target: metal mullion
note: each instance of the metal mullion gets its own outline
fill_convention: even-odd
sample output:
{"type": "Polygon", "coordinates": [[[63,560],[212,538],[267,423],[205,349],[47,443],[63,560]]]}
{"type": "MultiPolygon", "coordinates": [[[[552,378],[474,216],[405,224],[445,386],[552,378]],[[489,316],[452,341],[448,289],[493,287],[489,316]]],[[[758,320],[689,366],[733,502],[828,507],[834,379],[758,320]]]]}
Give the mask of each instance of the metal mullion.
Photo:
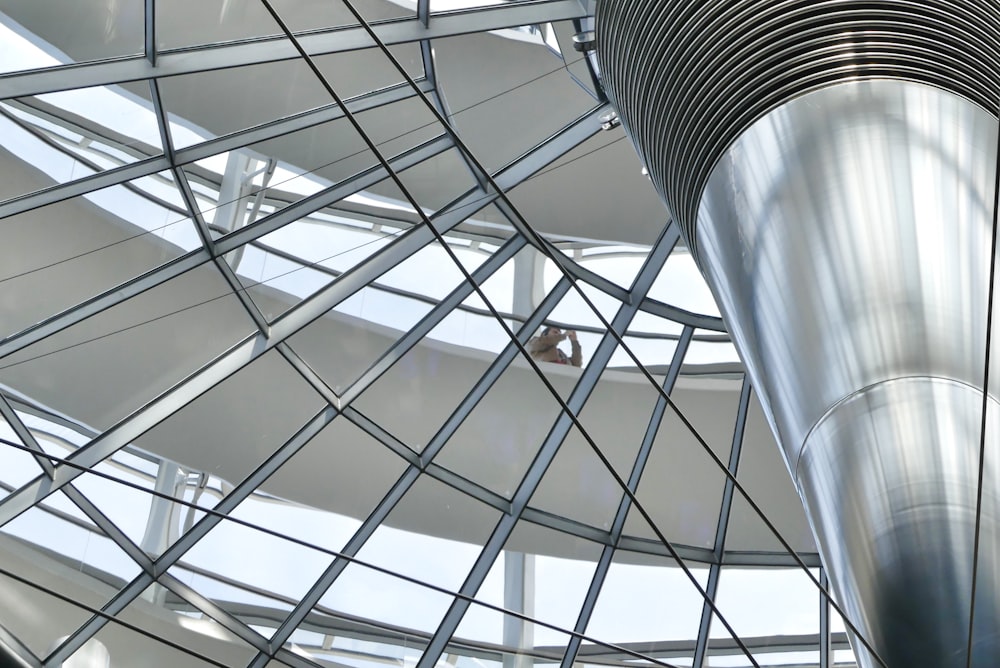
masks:
{"type": "Polygon", "coordinates": [[[157,63],[156,27],[156,0],[144,0],[144,56],[151,66],[155,67],[157,63]]]}
{"type": "MultiPolygon", "coordinates": [[[[314,584],[273,635],[270,643],[271,655],[280,650],[286,641],[323,595],[349,564],[349,559],[354,557],[419,477],[422,468],[426,468],[471,411],[520,351],[512,340],[505,348],[427,445],[420,457],[419,466],[410,465],[342,549],[341,554],[348,558],[336,559],[314,584]]],[[[520,335],[526,341],[569,288],[568,282],[564,280],[559,282],[523,326],[520,335]]],[[[250,667],[261,668],[270,657],[260,653],[250,667]]]]}
{"type": "MultiPolygon", "coordinates": [[[[442,300],[388,350],[379,358],[355,381],[342,393],[341,400],[347,405],[374,383],[391,367],[470,296],[474,289],[470,283],[463,281],[442,300]]],[[[477,280],[485,280],[512,258],[525,246],[526,242],[521,236],[515,236],[509,240],[476,269],[473,275],[477,280]]]]}
{"type": "Polygon", "coordinates": [[[343,411],[344,417],[349,421],[395,454],[403,459],[411,466],[420,467],[420,456],[375,422],[360,412],[352,406],[346,406],[343,411]]]}
{"type": "Polygon", "coordinates": [[[234,296],[238,299],[247,315],[251,319],[262,336],[269,339],[270,333],[270,327],[265,317],[249,294],[248,290],[243,284],[224,256],[216,256],[213,262],[234,296]]]}
{"type": "MultiPolygon", "coordinates": [[[[2,624],[0,624],[0,659],[6,658],[10,660],[19,662],[15,665],[25,668],[42,668],[41,660],[18,638],[13,634],[2,624]],[[6,657],[2,648],[5,648],[10,652],[6,657]]],[[[11,663],[5,663],[6,666],[11,666],[11,663]]]]}
{"type": "MultiPolygon", "coordinates": [[[[417,19],[426,29],[429,25],[430,13],[429,3],[430,5],[430,0],[417,0],[417,19]]],[[[422,43],[426,42],[428,40],[422,40],[422,43]]]]}
{"type": "MultiPolygon", "coordinates": [[[[180,75],[294,59],[298,54],[288,38],[257,38],[159,51],[155,66],[143,55],[33,70],[0,76],[0,99],[23,97],[72,89],[111,85],[152,78],[180,75]]],[[[535,2],[483,7],[435,14],[427,27],[417,18],[392,19],[374,24],[380,41],[393,45],[541,23],[586,17],[587,12],[578,0],[554,0],[550,2],[535,2]]],[[[318,56],[370,48],[376,45],[365,29],[351,26],[316,31],[299,37],[309,55],[318,56]]]]}
{"type": "Polygon", "coordinates": [[[264,637],[211,600],[207,598],[194,589],[168,573],[164,573],[158,579],[159,584],[166,588],[201,612],[257,650],[266,649],[267,642],[264,637]]]}
{"type": "Polygon", "coordinates": [[[341,407],[341,402],[338,396],[310,365],[296,352],[291,348],[287,341],[283,341],[276,346],[278,351],[293,368],[327,403],[339,411],[341,407]]]}
{"type": "MultiPolygon", "coordinates": [[[[715,600],[721,575],[721,561],[724,550],[734,491],[734,481],[737,474],[741,453],[752,388],[748,376],[744,375],[729,459],[728,469],[733,478],[726,478],[713,550],[716,560],[711,566],[706,591],[711,599],[715,600]]],[[[706,602],[703,606],[693,661],[692,668],[702,668],[706,659],[713,611],[706,602]]]]}
{"type": "MultiPolygon", "coordinates": [[[[567,401],[563,402],[557,391],[553,393],[563,409],[528,469],[513,496],[511,512],[502,516],[460,589],[460,595],[471,597],[475,595],[510,536],[552,461],[573,426],[585,432],[575,417],[586,403],[617,346],[617,340],[607,331],[596,347],[591,359],[581,375],[567,401]]],[[[448,644],[470,604],[469,599],[461,598],[453,601],[418,663],[416,668],[433,668],[448,644]]],[[[635,281],[639,290],[648,290],[677,241],[678,235],[664,233],[649,254],[635,281]]],[[[625,331],[637,311],[634,305],[622,304],[610,325],[616,331],[625,331]]]]}
{"type": "MultiPolygon", "coordinates": [[[[581,634],[585,632],[592,616],[597,599],[607,575],[631,506],[631,499],[627,496],[623,496],[611,528],[611,543],[603,548],[602,552],[573,630],[581,634]]],[[[634,493],[637,489],[666,409],[666,401],[662,396],[658,396],[628,481],[629,489],[634,493]]],[[[674,352],[668,372],[664,377],[663,388],[666,394],[671,394],[680,372],[683,360],[693,335],[693,328],[687,326],[683,330],[674,352]]],[[[560,664],[560,668],[570,668],[576,660],[581,642],[579,637],[574,636],[570,640],[563,658],[560,664]]]]}
{"type": "MultiPolygon", "coordinates": [[[[819,601],[820,607],[819,611],[820,631],[819,643],[820,649],[819,668],[831,668],[833,663],[832,654],[831,631],[830,622],[831,618],[829,601],[827,595],[823,592],[819,592],[819,601]]],[[[827,578],[825,568],[820,568],[820,582],[825,587],[830,586],[827,578]]]]}

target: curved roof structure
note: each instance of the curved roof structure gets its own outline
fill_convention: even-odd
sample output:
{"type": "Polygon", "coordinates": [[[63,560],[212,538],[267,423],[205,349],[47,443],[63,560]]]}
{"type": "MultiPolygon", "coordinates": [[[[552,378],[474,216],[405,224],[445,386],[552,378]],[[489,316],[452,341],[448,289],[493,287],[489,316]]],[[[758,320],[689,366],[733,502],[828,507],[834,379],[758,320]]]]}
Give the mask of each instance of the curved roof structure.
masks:
{"type": "Polygon", "coordinates": [[[653,665],[657,666],[854,665],[845,634],[815,581],[826,583],[800,503],[713,300],[601,91],[599,71],[585,43],[594,8],[581,0],[537,0],[457,8],[435,3],[98,0],[73,3],[10,0],[0,7],[0,545],[0,651],[26,666],[402,666],[653,665]],[[545,325],[576,331],[584,358],[580,368],[531,359],[530,341],[545,325]]]}

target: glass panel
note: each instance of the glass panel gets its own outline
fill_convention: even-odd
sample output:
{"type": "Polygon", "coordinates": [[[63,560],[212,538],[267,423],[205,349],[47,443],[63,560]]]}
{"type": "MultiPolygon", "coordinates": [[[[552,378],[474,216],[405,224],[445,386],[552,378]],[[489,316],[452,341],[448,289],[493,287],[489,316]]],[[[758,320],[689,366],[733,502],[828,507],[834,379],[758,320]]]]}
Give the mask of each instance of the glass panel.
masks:
{"type": "Polygon", "coordinates": [[[3,334],[14,333],[170,261],[201,244],[190,220],[178,205],[180,197],[169,175],[164,173],[109,187],[78,197],[30,210],[5,219],[3,224],[5,243],[0,250],[0,320],[3,324],[3,334]]]}
{"type": "Polygon", "coordinates": [[[34,399],[97,429],[107,428],[218,356],[252,330],[252,324],[235,298],[227,297],[229,290],[215,269],[201,267],[139,295],[5,358],[0,366],[0,381],[34,399]]]}
{"type": "MultiPolygon", "coordinates": [[[[117,615],[116,619],[128,624],[137,631],[143,631],[151,637],[220,664],[230,666],[247,665],[258,652],[223,626],[159,584],[154,584],[117,615]]],[[[183,664],[173,665],[187,665],[186,659],[183,664]]]]}
{"type": "MultiPolygon", "coordinates": [[[[756,395],[752,395],[737,478],[753,500],[796,552],[815,553],[816,549],[812,532],[806,519],[802,504],[788,473],[779,448],[772,435],[756,395]]],[[[726,551],[770,551],[786,554],[786,550],[740,493],[735,491],[726,542],[726,551]]],[[[731,382],[732,391],[737,392],[737,382],[731,382]]]]}
{"type": "MultiPolygon", "coordinates": [[[[205,649],[195,634],[190,632],[181,634],[185,642],[168,644],[165,635],[160,635],[171,626],[180,626],[179,622],[169,622],[151,619],[143,625],[151,628],[143,628],[142,632],[135,630],[115,621],[105,624],[88,643],[100,643],[111,657],[140,657],[151,666],[181,666],[193,668],[200,668],[219,665],[201,659],[197,650],[205,649]],[[186,643],[197,643],[194,648],[186,643]]],[[[239,651],[233,654],[234,662],[222,665],[235,665],[235,657],[242,656],[243,652],[239,651]]],[[[85,653],[89,647],[85,645],[79,654],[85,653]]]]}
{"type": "MultiPolygon", "coordinates": [[[[561,59],[552,55],[546,47],[530,45],[520,41],[494,38],[482,39],[482,35],[465,35],[434,40],[435,68],[442,89],[447,90],[454,123],[474,154],[492,172],[518,156],[527,148],[547,138],[594,106],[594,99],[567,76],[554,74],[565,65],[561,59]]],[[[550,197],[551,205],[558,205],[558,199],[550,197]]]]}
{"type": "MultiPolygon", "coordinates": [[[[93,525],[76,520],[73,516],[56,510],[47,503],[43,502],[31,508],[3,526],[0,530],[5,551],[10,551],[8,572],[15,573],[88,605],[101,607],[123,586],[137,575],[141,569],[115,543],[93,525]]],[[[55,504],[66,506],[72,504],[60,490],[52,494],[55,504]]]]}
{"type": "Polygon", "coordinates": [[[336,311],[314,322],[290,339],[290,343],[313,367],[336,393],[347,387],[394,343],[433,309],[437,299],[451,291],[461,280],[457,269],[449,270],[450,261],[435,240],[390,268],[376,280],[351,296],[359,301],[356,316],[336,311]]]}
{"type": "Polygon", "coordinates": [[[719,317],[718,308],[707,284],[689,252],[684,249],[677,249],[668,259],[649,292],[649,296],[662,302],[696,313],[719,317]]]}
{"type": "Polygon", "coordinates": [[[137,440],[136,445],[146,451],[180,464],[186,470],[169,489],[173,490],[184,480],[178,491],[170,494],[193,495],[196,488],[185,483],[189,475],[216,476],[222,483],[218,497],[207,484],[208,494],[199,495],[198,506],[213,508],[231,487],[241,481],[299,430],[325,403],[287,363],[279,353],[271,351],[237,372],[199,398],[171,415],[137,440]]]}
{"type": "MultiPolygon", "coordinates": [[[[469,392],[495,359],[495,355],[440,343],[433,339],[444,338],[465,327],[464,315],[453,311],[426,337],[401,358],[355,400],[354,406],[417,452],[422,450],[467,396],[469,392]]],[[[491,341],[504,335],[498,325],[484,318],[482,326],[491,330],[478,339],[491,341]]]]}
{"type": "MultiPolygon", "coordinates": [[[[335,618],[352,618],[359,622],[386,629],[386,638],[382,641],[391,646],[412,646],[416,640],[404,631],[409,630],[430,634],[436,630],[453,599],[439,592],[358,564],[350,564],[325,594],[314,611],[335,618]]],[[[406,655],[416,660],[422,650],[409,649],[406,655]]]]}
{"type": "Polygon", "coordinates": [[[384,522],[367,541],[357,555],[358,560],[450,590],[459,590],[500,517],[500,512],[426,475],[421,475],[384,522]]]}
{"type": "Polygon", "coordinates": [[[266,36],[277,35],[282,32],[261,2],[217,3],[194,3],[190,7],[172,2],[156,2],[156,15],[157,46],[160,50],[266,36]]]}
{"type": "Polygon", "coordinates": [[[0,133],[3,148],[10,153],[3,156],[4,168],[8,175],[0,189],[0,200],[43,189],[57,183],[71,182],[101,171],[132,163],[162,153],[155,116],[151,109],[137,102],[109,92],[108,88],[89,88],[9,101],[0,105],[0,133]],[[87,113],[85,118],[77,113],[87,113]]]}
{"type": "Polygon", "coordinates": [[[276,600],[285,608],[298,602],[309,590],[333,560],[331,555],[224,518],[181,557],[174,575],[207,598],[234,604],[262,605],[274,609],[276,600]]]}
{"type": "MultiPolygon", "coordinates": [[[[562,629],[573,629],[577,621],[583,602],[591,583],[597,562],[603,549],[602,545],[523,520],[515,528],[505,548],[505,552],[515,558],[522,558],[531,573],[530,589],[524,611],[534,619],[562,629]]],[[[540,625],[535,628],[534,640],[537,645],[559,645],[564,642],[563,634],[540,625]]],[[[511,609],[510,604],[503,606],[511,609]]],[[[476,597],[482,599],[481,593],[476,597]]]]}
{"type": "MultiPolygon", "coordinates": [[[[681,421],[674,410],[667,407],[637,491],[637,499],[667,539],[678,544],[709,548],[714,546],[725,481],[725,474],[681,421]]],[[[704,440],[724,465],[729,462],[739,392],[722,391],[679,383],[671,396],[675,405],[697,429],[704,440]]],[[[657,540],[634,506],[630,511],[625,530],[626,534],[657,540]]]]}
{"type": "Polygon", "coordinates": [[[232,511],[231,516],[329,551],[339,551],[346,543],[405,470],[406,462],[342,416],[335,419],[262,484],[259,492],[251,496],[232,511]]]}
{"type": "Polygon", "coordinates": [[[199,143],[205,140],[228,134],[329,104],[332,100],[303,60],[293,59],[163,78],[159,80],[162,103],[170,121],[175,148],[179,149],[199,143]],[[174,131],[175,127],[184,127],[187,131],[174,131]],[[262,82],[267,82],[266,88],[262,88],[262,82]]]}
{"type": "MultiPolygon", "coordinates": [[[[449,204],[477,187],[469,167],[457,149],[449,149],[399,173],[399,177],[408,191],[417,201],[428,215],[450,210],[449,204]]],[[[435,120],[427,133],[432,134],[440,129],[435,120]]]]}
{"type": "MultiPolygon", "coordinates": [[[[792,656],[774,656],[775,652],[788,653],[789,649],[769,648],[774,645],[792,645],[792,653],[812,651],[818,652],[819,614],[819,591],[801,569],[757,569],[724,567],[721,572],[716,600],[717,608],[761,664],[792,663],[792,656]],[[797,642],[790,642],[790,637],[809,636],[797,642]]],[[[710,638],[730,638],[728,631],[719,623],[713,623],[710,638]]],[[[742,660],[748,663],[744,654],[742,660]]]]}
{"type": "MultiPolygon", "coordinates": [[[[591,446],[576,427],[571,427],[556,456],[530,501],[533,508],[607,531],[611,529],[623,493],[622,488],[594,452],[591,446]]],[[[632,450],[632,455],[619,451],[624,458],[633,457],[638,448],[639,442],[623,443],[621,450],[632,450]]],[[[606,443],[604,448],[611,450],[606,443]]]]}
{"type": "MultiPolygon", "coordinates": [[[[323,74],[327,81],[342,99],[389,87],[398,83],[405,83],[405,79],[379,48],[368,48],[314,56],[313,60],[323,74]]],[[[419,44],[394,44],[389,50],[411,78],[418,79],[424,74],[419,44]]],[[[396,132],[413,127],[405,112],[399,112],[397,120],[403,123],[396,132]]],[[[408,105],[405,109],[417,119],[422,115],[417,107],[408,105]]],[[[427,123],[427,118],[413,125],[427,123]]],[[[325,3],[330,7],[340,3],[325,3]]],[[[367,131],[368,121],[362,121],[367,131]]],[[[423,103],[417,100],[417,104],[423,107],[423,103]]],[[[381,136],[376,132],[372,137],[381,136]]],[[[380,3],[387,6],[392,3],[380,3]]]]}
{"type": "Polygon", "coordinates": [[[0,624],[29,648],[36,656],[43,657],[63,638],[74,631],[91,617],[91,612],[70,602],[74,601],[93,606],[101,606],[115,591],[108,589],[101,593],[89,590],[84,582],[76,583],[77,578],[84,579],[59,565],[39,560],[34,553],[21,550],[14,554],[5,544],[0,563],[5,572],[0,574],[0,624]],[[29,585],[6,574],[11,573],[32,582],[43,582],[47,585],[29,585]],[[47,586],[57,590],[61,597],[46,593],[47,586]],[[52,581],[57,577],[52,570],[57,569],[60,578],[56,587],[52,581]]]}
{"type": "Polygon", "coordinates": [[[548,663],[558,666],[570,637],[519,617],[483,607],[473,603],[467,611],[450,644],[445,651],[449,661],[458,666],[468,667],[477,666],[489,666],[493,668],[528,668],[548,663]],[[546,642],[538,639],[543,633],[547,636],[546,642]],[[499,635],[503,640],[493,640],[499,635]]]}
{"type": "Polygon", "coordinates": [[[68,6],[60,0],[15,0],[4,3],[0,18],[0,42],[6,46],[0,54],[0,73],[111,58],[141,53],[143,49],[144,4],[142,0],[124,0],[113,3],[102,3],[99,10],[90,4],[82,3],[68,6]]]}
{"type": "MultiPolygon", "coordinates": [[[[464,421],[435,460],[439,464],[507,498],[511,498],[558,416],[560,409],[551,394],[525,360],[517,357],[497,380],[464,421]]],[[[571,383],[576,379],[559,377],[571,383]]]]}
{"type": "MultiPolygon", "coordinates": [[[[681,568],[671,558],[617,551],[596,602],[586,633],[588,637],[615,644],[672,641],[691,641],[691,654],[697,636],[704,599],[681,568]]],[[[708,569],[697,567],[689,569],[702,589],[707,585],[708,569]]],[[[584,642],[581,652],[592,646],[590,642],[584,642]]]]}

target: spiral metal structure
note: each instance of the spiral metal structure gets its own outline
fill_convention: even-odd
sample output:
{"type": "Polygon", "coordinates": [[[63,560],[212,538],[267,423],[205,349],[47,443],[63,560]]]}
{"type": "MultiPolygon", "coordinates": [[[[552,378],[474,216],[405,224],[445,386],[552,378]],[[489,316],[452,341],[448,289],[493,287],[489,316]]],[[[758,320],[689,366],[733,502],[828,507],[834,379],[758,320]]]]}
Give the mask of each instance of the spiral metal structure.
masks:
{"type": "Polygon", "coordinates": [[[953,92],[987,109],[995,109],[1000,95],[1000,3],[983,0],[739,0],[728,2],[669,0],[599,2],[597,12],[597,46],[604,84],[654,183],[694,248],[698,243],[693,233],[696,212],[708,175],[724,151],[756,120],[792,98],[842,82],[884,78],[925,83],[953,92]]]}
{"type": "Polygon", "coordinates": [[[861,666],[990,667],[1000,662],[1000,442],[1000,365],[990,353],[991,286],[997,203],[997,105],[1000,100],[1000,5],[993,0],[735,0],[728,2],[680,0],[631,0],[598,4],[597,50],[606,89],[661,196],[674,216],[714,294],[774,431],[807,512],[835,593],[859,634],[854,645],[861,666]]]}

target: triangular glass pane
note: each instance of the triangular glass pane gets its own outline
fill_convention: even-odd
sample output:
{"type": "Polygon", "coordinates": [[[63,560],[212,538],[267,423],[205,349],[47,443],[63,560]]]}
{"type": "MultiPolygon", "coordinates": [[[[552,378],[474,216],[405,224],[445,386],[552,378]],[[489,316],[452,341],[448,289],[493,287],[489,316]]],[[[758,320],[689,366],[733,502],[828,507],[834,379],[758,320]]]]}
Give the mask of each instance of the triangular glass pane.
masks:
{"type": "Polygon", "coordinates": [[[686,248],[681,247],[671,253],[649,291],[648,296],[664,303],[695,313],[719,317],[719,312],[715,300],[702,274],[698,268],[691,254],[686,248]]]}
{"type": "MultiPolygon", "coordinates": [[[[714,461],[673,409],[669,406],[665,411],[636,493],[639,502],[665,537],[676,544],[712,549],[715,543],[726,477],[723,469],[714,461]]],[[[739,385],[708,386],[687,382],[681,377],[671,395],[672,402],[698,431],[703,440],[724,466],[728,464],[735,426],[739,394],[739,385]]],[[[634,505],[625,526],[625,534],[655,540],[659,540],[634,505]]]]}
{"type": "Polygon", "coordinates": [[[452,311],[444,320],[369,386],[354,402],[355,407],[417,452],[421,452],[459,406],[496,358],[496,354],[488,350],[475,350],[480,346],[494,345],[505,337],[496,321],[459,311],[452,311]],[[474,341],[467,338],[468,321],[475,316],[478,335],[474,341]]]}
{"type": "Polygon", "coordinates": [[[405,496],[356,555],[358,560],[449,590],[457,591],[476,562],[481,550],[500,518],[499,511],[427,475],[422,475],[413,484],[405,496]]]}
{"type": "Polygon", "coordinates": [[[685,358],[685,363],[696,368],[702,373],[729,374],[737,374],[743,371],[743,367],[735,347],[724,332],[701,329],[696,329],[694,337],[685,358]]]}
{"type": "Polygon", "coordinates": [[[4,73],[132,55],[141,53],[143,49],[143,0],[125,0],[96,11],[86,6],[68,7],[58,0],[42,0],[28,3],[5,3],[3,10],[6,19],[0,23],[0,42],[5,43],[4,58],[0,59],[0,72],[4,73]],[[66,25],[72,25],[73,30],[67,30],[66,25]],[[51,20],[56,15],[61,20],[51,20]]]}
{"type": "Polygon", "coordinates": [[[561,410],[548,389],[527,362],[519,356],[507,368],[473,409],[435,459],[436,463],[506,498],[511,498],[548,435],[561,410]]]}
{"type": "MultiPolygon", "coordinates": [[[[379,48],[368,48],[326,54],[315,56],[313,60],[328,82],[343,100],[372,91],[386,88],[395,84],[405,83],[405,79],[379,48]]],[[[411,78],[418,79],[424,74],[419,44],[412,44],[399,44],[389,47],[390,51],[411,78]]],[[[405,123],[405,114],[399,114],[399,119],[405,123]]],[[[330,2],[328,6],[340,5],[340,2],[330,2]]]]}
{"type": "Polygon", "coordinates": [[[254,657],[258,651],[206,614],[196,609],[180,597],[157,583],[152,585],[124,609],[116,615],[115,619],[128,625],[137,632],[145,632],[148,636],[190,652],[194,655],[222,665],[247,665],[254,657]]]}
{"type": "Polygon", "coordinates": [[[332,100],[303,59],[294,59],[246,65],[234,68],[206,71],[163,78],[158,81],[164,110],[168,117],[175,149],[181,149],[218,137],[280,119],[329,104],[332,100]],[[262,94],[261,82],[268,82],[267,94],[262,94]]]}
{"type": "Polygon", "coordinates": [[[3,226],[6,242],[0,251],[0,302],[4,336],[12,334],[175,259],[201,244],[193,226],[180,204],[180,195],[169,172],[162,172],[4,218],[3,226]]]}
{"type": "Polygon", "coordinates": [[[0,624],[19,640],[37,657],[45,657],[59,640],[73,632],[92,616],[91,612],[70,602],[77,601],[84,605],[100,606],[107,600],[103,596],[87,591],[87,587],[74,582],[73,575],[60,565],[55,572],[46,568],[47,564],[38,562],[34,554],[11,551],[5,547],[0,563],[5,572],[0,574],[0,624]],[[8,572],[18,575],[18,579],[8,576],[8,572]],[[63,583],[70,583],[68,588],[62,589],[63,583]],[[33,583],[27,585],[23,579],[33,583]]]}
{"type": "Polygon", "coordinates": [[[265,481],[257,493],[251,495],[231,512],[232,517],[329,551],[340,551],[404,471],[407,463],[341,415],[309,441],[302,449],[265,481]],[[350,466],[331,465],[331,462],[350,462],[350,466]]]}
{"type": "MultiPolygon", "coordinates": [[[[618,550],[608,570],[586,629],[586,635],[598,641],[622,645],[651,642],[676,641],[690,641],[690,652],[692,656],[704,599],[681,567],[671,558],[618,550]]],[[[688,564],[691,574],[703,589],[707,583],[709,569],[688,564]]],[[[586,640],[581,647],[581,655],[585,656],[595,646],[586,640]]]]}

